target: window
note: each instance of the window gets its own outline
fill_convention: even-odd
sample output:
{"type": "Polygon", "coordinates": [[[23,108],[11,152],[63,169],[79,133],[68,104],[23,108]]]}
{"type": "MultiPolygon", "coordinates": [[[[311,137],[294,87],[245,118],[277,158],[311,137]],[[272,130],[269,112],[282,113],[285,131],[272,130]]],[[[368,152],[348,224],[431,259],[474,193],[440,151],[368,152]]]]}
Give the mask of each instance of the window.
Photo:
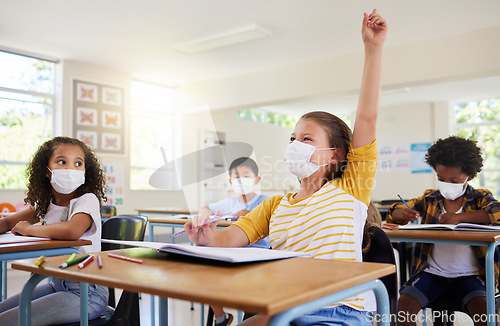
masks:
{"type": "Polygon", "coordinates": [[[237,111],[237,117],[238,119],[271,124],[279,126],[293,128],[297,120],[297,116],[271,112],[266,110],[258,109],[244,109],[237,111]]]}
{"type": "Polygon", "coordinates": [[[37,149],[41,144],[52,137],[53,125],[54,89],[55,64],[53,62],[0,51],[0,182],[0,189],[25,189],[27,182],[25,172],[26,166],[37,149]]]}
{"type": "MultiPolygon", "coordinates": [[[[150,176],[161,167],[165,165],[165,160],[170,161],[174,158],[174,154],[179,153],[181,146],[173,141],[180,139],[174,135],[180,135],[180,123],[176,122],[176,118],[174,106],[175,91],[170,88],[134,80],[131,87],[131,129],[130,180],[130,190],[149,190],[156,189],[149,185],[150,176]]],[[[168,176],[166,180],[162,180],[165,185],[164,189],[179,190],[178,176],[180,171],[167,171],[168,176]]]]}
{"type": "Polygon", "coordinates": [[[500,195],[500,99],[499,97],[494,99],[486,99],[455,104],[454,109],[456,135],[465,138],[476,140],[483,153],[483,168],[479,175],[470,183],[476,188],[485,188],[490,190],[497,199],[500,195]]]}

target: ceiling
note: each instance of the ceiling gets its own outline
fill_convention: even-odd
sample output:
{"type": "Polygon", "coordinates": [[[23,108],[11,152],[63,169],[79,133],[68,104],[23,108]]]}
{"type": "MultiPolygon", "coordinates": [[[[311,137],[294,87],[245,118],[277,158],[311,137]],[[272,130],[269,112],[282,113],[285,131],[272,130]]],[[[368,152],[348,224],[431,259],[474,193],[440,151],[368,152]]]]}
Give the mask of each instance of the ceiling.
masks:
{"type": "MultiPolygon", "coordinates": [[[[500,25],[500,0],[422,0],[418,1],[400,0],[358,0],[354,1],[324,0],[107,0],[68,1],[54,0],[22,0],[14,1],[0,0],[2,9],[0,13],[0,46],[47,55],[61,59],[79,61],[110,67],[128,73],[137,79],[173,86],[182,85],[263,70],[278,66],[310,61],[360,51],[361,43],[359,34],[362,13],[376,7],[387,19],[391,28],[386,46],[394,46],[434,38],[453,35],[500,25]],[[171,50],[173,45],[253,24],[253,22],[272,32],[273,36],[192,55],[171,50]]],[[[464,87],[471,94],[476,88],[483,91],[494,82],[499,86],[498,79],[487,79],[487,86],[480,80],[439,86],[439,94],[463,94],[464,87]]],[[[422,87],[390,91],[391,97],[420,95],[431,96],[437,88],[432,91],[422,87]]],[[[347,97],[336,99],[336,104],[352,100],[347,97]]],[[[305,100],[324,102],[327,98],[314,98],[305,100]]]]}

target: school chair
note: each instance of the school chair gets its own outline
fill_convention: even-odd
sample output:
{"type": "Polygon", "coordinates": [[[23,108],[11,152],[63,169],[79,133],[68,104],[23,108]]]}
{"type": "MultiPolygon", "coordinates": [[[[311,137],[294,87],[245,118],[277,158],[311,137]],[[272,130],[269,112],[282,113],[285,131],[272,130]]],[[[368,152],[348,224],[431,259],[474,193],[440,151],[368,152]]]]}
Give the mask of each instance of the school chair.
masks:
{"type": "Polygon", "coordinates": [[[115,206],[111,205],[102,205],[100,211],[101,215],[107,218],[118,215],[117,214],[117,209],[115,206]]]}
{"type": "MultiPolygon", "coordinates": [[[[100,325],[113,326],[135,326],[140,325],[139,296],[138,293],[123,291],[116,306],[115,292],[113,288],[109,288],[108,306],[100,317],[89,321],[89,326],[96,326],[100,325]]],[[[147,223],[147,217],[142,215],[117,215],[105,221],[102,226],[102,239],[138,241],[143,241],[147,223]]],[[[102,251],[118,249],[122,249],[126,246],[116,244],[102,243],[101,247],[102,251]]],[[[76,326],[81,324],[79,322],[56,326],[76,326]]]]}
{"type": "MultiPolygon", "coordinates": [[[[363,262],[386,263],[396,265],[396,260],[393,246],[389,238],[383,230],[377,226],[370,226],[367,231],[367,236],[369,237],[370,243],[368,248],[363,250],[363,262]]],[[[392,315],[396,313],[398,294],[398,284],[397,275],[395,272],[394,274],[388,275],[380,279],[384,284],[388,292],[390,305],[390,311],[392,315]]],[[[365,242],[362,246],[365,247],[365,242]]]]}

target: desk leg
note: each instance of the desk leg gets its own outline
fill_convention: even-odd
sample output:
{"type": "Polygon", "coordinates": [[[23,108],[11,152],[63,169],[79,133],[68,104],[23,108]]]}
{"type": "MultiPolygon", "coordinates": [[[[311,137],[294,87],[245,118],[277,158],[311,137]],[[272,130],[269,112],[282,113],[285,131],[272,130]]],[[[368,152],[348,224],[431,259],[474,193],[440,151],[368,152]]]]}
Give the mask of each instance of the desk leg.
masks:
{"type": "Polygon", "coordinates": [[[0,302],[6,299],[7,297],[7,262],[6,260],[2,260],[1,262],[0,269],[1,276],[0,293],[0,302]]]}
{"type": "Polygon", "coordinates": [[[88,326],[88,283],[86,283],[80,282],[80,325],[83,326],[88,326]]]}
{"type": "Polygon", "coordinates": [[[159,297],[159,325],[162,326],[168,326],[168,298],[159,297]]]}
{"type": "Polygon", "coordinates": [[[495,303],[495,290],[494,267],[494,254],[497,243],[490,243],[487,248],[485,260],[486,287],[487,299],[487,325],[491,326],[496,324],[495,303]]]}
{"type": "MultiPolygon", "coordinates": [[[[156,296],[152,295],[150,297],[150,310],[151,322],[151,326],[155,326],[155,297],[156,296]]],[[[150,242],[154,242],[154,225],[151,224],[151,223],[147,223],[149,224],[149,233],[148,237],[150,242]]]]}
{"type": "Polygon", "coordinates": [[[32,292],[39,282],[47,277],[42,275],[36,274],[32,274],[24,286],[21,292],[19,300],[19,326],[31,326],[31,304],[32,292]]]}
{"type": "Polygon", "coordinates": [[[289,325],[290,321],[300,316],[317,310],[323,307],[369,290],[373,290],[376,296],[377,310],[374,320],[376,320],[378,325],[385,326],[390,326],[390,305],[387,290],[382,282],[377,279],[356,286],[315,300],[293,308],[271,317],[268,325],[275,326],[289,325]]]}

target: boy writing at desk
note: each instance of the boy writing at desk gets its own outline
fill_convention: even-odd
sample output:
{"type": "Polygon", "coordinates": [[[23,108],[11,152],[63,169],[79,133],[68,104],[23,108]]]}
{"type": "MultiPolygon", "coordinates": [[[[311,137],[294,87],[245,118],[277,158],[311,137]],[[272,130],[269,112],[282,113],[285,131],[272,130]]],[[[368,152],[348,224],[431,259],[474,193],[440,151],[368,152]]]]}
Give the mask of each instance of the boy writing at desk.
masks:
{"type": "MultiPolygon", "coordinates": [[[[388,213],[388,222],[403,224],[416,220],[421,216],[423,224],[456,224],[463,222],[482,224],[500,224],[500,204],[492,195],[490,191],[483,189],[475,189],[467,183],[481,171],[482,161],[480,150],[474,141],[452,136],[445,139],[439,139],[428,150],[426,161],[436,172],[438,180],[438,189],[427,189],[421,197],[408,201],[409,208],[400,204],[392,206],[388,213]]],[[[398,311],[416,314],[443,293],[450,291],[460,300],[470,315],[486,314],[486,292],[484,280],[485,274],[485,259],[486,247],[469,246],[450,244],[419,244],[415,251],[415,273],[400,291],[401,295],[398,301],[398,311]]],[[[498,279],[498,262],[496,262],[494,279],[498,279]]],[[[416,325],[407,321],[398,324],[403,325],[416,325]]],[[[486,325],[486,323],[476,323],[476,325],[486,325]]]]}

